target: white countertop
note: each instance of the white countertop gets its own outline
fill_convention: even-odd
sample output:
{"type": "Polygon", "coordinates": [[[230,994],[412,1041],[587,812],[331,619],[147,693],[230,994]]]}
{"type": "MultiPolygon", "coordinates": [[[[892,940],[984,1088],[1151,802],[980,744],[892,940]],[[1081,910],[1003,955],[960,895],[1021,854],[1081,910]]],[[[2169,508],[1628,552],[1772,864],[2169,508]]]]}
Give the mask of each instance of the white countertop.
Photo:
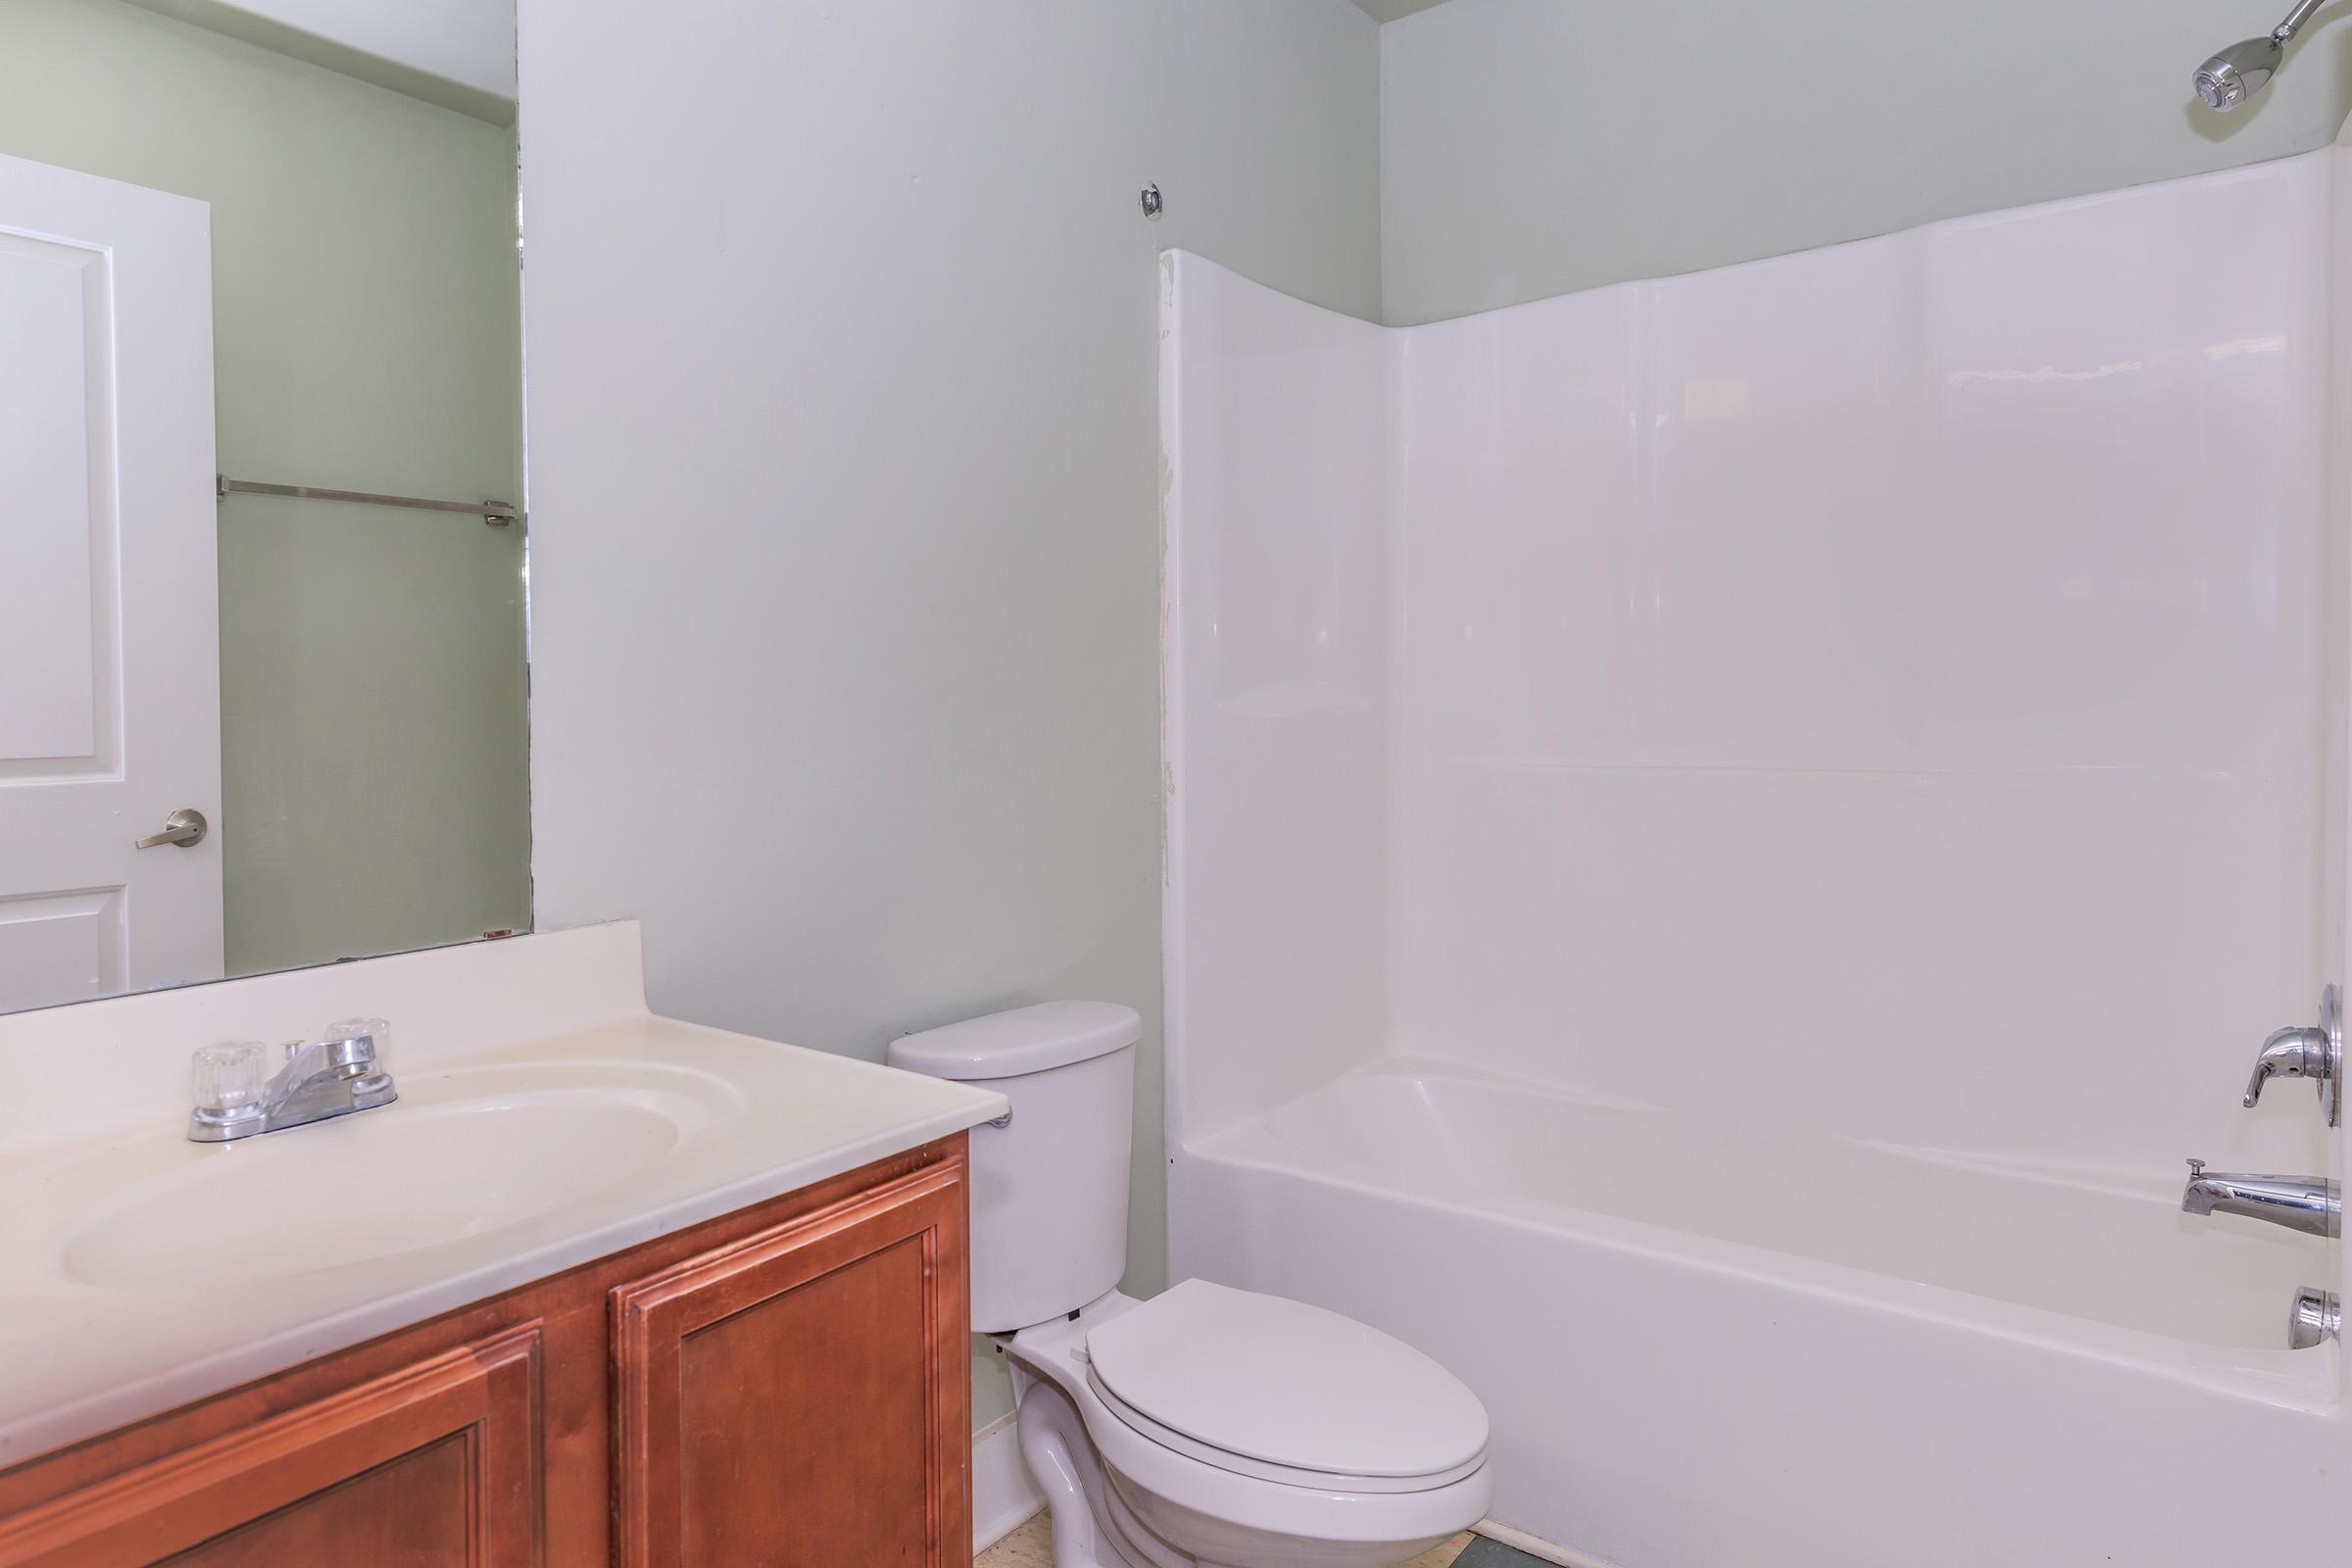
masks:
{"type": "Polygon", "coordinates": [[[188,1143],[182,1113],[105,1129],[74,1128],[60,1142],[0,1144],[0,1468],[974,1126],[1005,1110],[1001,1095],[644,1013],[543,1036],[405,1052],[397,1015],[393,1045],[386,1057],[402,1095],[391,1106],[220,1146],[188,1143]],[[451,1175],[443,1147],[481,1161],[483,1113],[505,1119],[482,1180],[451,1175]],[[201,1225],[157,1224],[155,1214],[187,1212],[190,1193],[222,1198],[201,1225]]]}

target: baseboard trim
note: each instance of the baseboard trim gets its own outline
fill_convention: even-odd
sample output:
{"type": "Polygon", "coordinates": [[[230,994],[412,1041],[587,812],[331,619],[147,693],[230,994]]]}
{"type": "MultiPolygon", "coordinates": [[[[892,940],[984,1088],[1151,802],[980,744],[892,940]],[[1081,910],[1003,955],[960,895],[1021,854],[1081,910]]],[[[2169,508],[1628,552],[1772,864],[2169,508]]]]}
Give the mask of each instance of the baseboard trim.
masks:
{"type": "Polygon", "coordinates": [[[1042,1511],[1046,1501],[1031,1479],[1019,1449],[1016,1414],[1006,1413],[973,1434],[972,1490],[975,1553],[986,1549],[1042,1511]]]}
{"type": "Polygon", "coordinates": [[[1545,1541],[1491,1519],[1483,1519],[1471,1528],[1475,1533],[1563,1568],[1618,1568],[1607,1560],[1545,1541]]]}

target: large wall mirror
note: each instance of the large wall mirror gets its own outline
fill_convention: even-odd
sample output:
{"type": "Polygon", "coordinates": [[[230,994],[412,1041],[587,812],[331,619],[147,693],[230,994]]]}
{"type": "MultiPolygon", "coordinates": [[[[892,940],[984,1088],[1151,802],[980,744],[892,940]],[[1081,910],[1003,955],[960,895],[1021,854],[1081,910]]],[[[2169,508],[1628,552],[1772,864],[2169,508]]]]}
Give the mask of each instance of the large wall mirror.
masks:
{"type": "Polygon", "coordinates": [[[0,0],[0,1011],[479,938],[527,928],[530,914],[517,220],[512,0],[0,0]]]}

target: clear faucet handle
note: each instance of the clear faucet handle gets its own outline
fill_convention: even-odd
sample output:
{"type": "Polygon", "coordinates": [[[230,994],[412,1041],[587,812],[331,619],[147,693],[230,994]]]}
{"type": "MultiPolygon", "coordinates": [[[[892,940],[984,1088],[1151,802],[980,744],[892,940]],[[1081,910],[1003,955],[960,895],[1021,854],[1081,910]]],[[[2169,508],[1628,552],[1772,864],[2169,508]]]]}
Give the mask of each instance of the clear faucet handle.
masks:
{"type": "Polygon", "coordinates": [[[262,1042],[246,1040],[216,1043],[197,1049],[192,1057],[194,1106],[199,1113],[214,1119],[231,1119],[254,1112],[260,1106],[265,1087],[267,1051],[262,1042]]]}
{"type": "Polygon", "coordinates": [[[382,1018],[340,1018],[327,1024],[327,1032],[319,1035],[319,1039],[368,1039],[376,1045],[376,1055],[381,1055],[393,1042],[393,1025],[382,1018]]]}
{"type": "Polygon", "coordinates": [[[381,1063],[392,1040],[389,1022],[377,1016],[341,1019],[326,1028],[317,1045],[323,1054],[323,1067],[360,1088],[389,1086],[390,1080],[381,1063]]]}

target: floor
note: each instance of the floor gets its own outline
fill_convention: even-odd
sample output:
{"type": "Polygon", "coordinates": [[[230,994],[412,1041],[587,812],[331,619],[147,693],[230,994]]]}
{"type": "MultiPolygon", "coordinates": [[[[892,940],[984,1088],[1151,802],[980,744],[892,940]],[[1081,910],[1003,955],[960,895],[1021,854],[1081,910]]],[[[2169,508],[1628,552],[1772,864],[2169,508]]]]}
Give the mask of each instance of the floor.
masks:
{"type": "MultiPolygon", "coordinates": [[[[1551,1568],[1541,1559],[1490,1540],[1463,1533],[1402,1564],[1398,1568],[1551,1568]]],[[[974,1568],[1053,1568],[1051,1523],[1043,1512],[977,1556],[974,1568]]]]}

